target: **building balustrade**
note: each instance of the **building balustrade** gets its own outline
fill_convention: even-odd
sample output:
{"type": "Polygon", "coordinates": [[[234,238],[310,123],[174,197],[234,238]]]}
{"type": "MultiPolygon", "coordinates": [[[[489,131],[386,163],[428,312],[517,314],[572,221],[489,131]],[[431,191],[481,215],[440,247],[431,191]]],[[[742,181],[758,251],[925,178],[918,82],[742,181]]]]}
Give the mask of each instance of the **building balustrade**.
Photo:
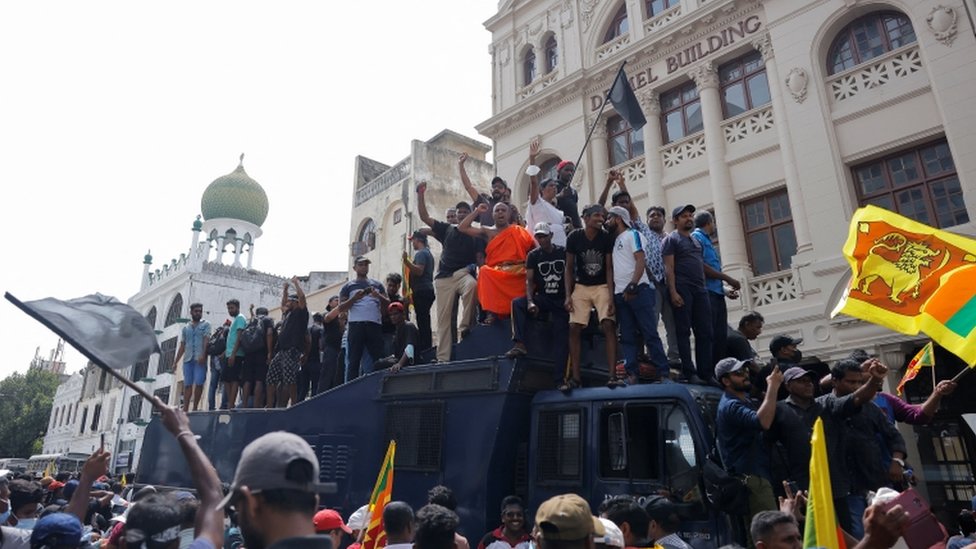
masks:
{"type": "Polygon", "coordinates": [[[706,152],[704,131],[702,131],[666,145],[660,150],[665,168],[671,168],[676,167],[688,160],[692,160],[703,156],[706,152]]]}
{"type": "Polygon", "coordinates": [[[724,135],[727,143],[732,144],[775,127],[771,104],[767,105],[745,112],[737,116],[724,121],[723,125],[724,135]]]}
{"type": "Polygon", "coordinates": [[[881,86],[896,78],[903,78],[921,70],[922,66],[918,44],[912,44],[892,51],[869,62],[831,76],[827,81],[833,100],[837,102],[852,98],[863,91],[881,86]]]}

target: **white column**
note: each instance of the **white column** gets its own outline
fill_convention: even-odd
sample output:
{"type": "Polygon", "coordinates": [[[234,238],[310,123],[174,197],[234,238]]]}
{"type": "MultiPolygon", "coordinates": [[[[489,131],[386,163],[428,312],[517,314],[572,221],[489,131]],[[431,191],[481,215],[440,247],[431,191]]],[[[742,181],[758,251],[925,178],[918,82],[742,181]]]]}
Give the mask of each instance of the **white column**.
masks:
{"type": "Polygon", "coordinates": [[[718,75],[713,63],[707,61],[688,72],[688,76],[694,80],[699,91],[704,130],[704,136],[709,172],[709,177],[715,214],[715,221],[719,236],[724,270],[733,269],[751,271],[747,256],[742,222],[739,207],[733,192],[731,174],[725,159],[726,155],[725,138],[722,126],[722,111],[718,88],[718,75]]]}
{"type": "Polygon", "coordinates": [[[774,53],[769,34],[765,34],[753,42],[753,46],[760,52],[764,60],[772,103],[774,123],[780,145],[780,151],[797,244],[797,253],[813,250],[808,218],[805,211],[802,187],[798,172],[781,85],[782,85],[774,58],[774,53]]]}
{"type": "Polygon", "coordinates": [[[216,241],[217,247],[216,260],[218,263],[222,263],[222,257],[224,252],[225,238],[223,235],[217,237],[216,241]]]}
{"type": "Polygon", "coordinates": [[[642,91],[637,96],[647,121],[642,130],[645,154],[645,183],[648,194],[649,206],[657,206],[666,207],[666,198],[663,186],[663,165],[659,149],[663,146],[661,131],[660,120],[661,111],[658,93],[652,90],[642,91]]]}
{"type": "Polygon", "coordinates": [[[243,241],[239,238],[235,238],[234,243],[233,241],[235,251],[234,258],[233,266],[241,267],[240,258],[241,253],[241,249],[243,245],[243,241]]]}
{"type": "MultiPolygon", "coordinates": [[[[590,142],[589,148],[591,163],[589,178],[589,184],[588,197],[580,203],[580,211],[584,205],[595,202],[598,194],[597,189],[602,189],[609,166],[607,142],[607,116],[602,114],[597,120],[590,142]]],[[[587,122],[587,131],[594,122],[590,118],[587,122]]]]}
{"type": "Polygon", "coordinates": [[[249,244],[249,248],[247,254],[247,268],[248,270],[252,269],[253,253],[254,242],[253,241],[249,244]]]}

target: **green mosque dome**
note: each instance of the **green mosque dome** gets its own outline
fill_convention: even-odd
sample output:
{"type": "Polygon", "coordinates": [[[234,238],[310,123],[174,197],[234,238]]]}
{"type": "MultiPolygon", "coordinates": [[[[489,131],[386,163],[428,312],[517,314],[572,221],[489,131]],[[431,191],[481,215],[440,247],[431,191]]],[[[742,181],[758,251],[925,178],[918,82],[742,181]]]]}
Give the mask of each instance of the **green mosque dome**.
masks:
{"type": "Polygon", "coordinates": [[[260,227],[267,218],[269,207],[268,199],[264,190],[255,180],[248,176],[243,167],[243,153],[240,164],[234,171],[213,181],[204,191],[201,201],[201,211],[205,219],[227,218],[242,220],[260,227]]]}

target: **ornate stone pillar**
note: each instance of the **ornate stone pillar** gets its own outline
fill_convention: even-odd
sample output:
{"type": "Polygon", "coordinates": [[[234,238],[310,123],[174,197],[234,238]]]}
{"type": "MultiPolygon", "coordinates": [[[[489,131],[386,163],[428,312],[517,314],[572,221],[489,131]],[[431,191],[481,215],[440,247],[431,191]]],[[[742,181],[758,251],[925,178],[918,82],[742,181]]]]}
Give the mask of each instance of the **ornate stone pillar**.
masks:
{"type": "Polygon", "coordinates": [[[216,241],[217,245],[216,261],[222,264],[222,257],[224,252],[225,240],[225,236],[222,235],[217,237],[216,241]]]}
{"type": "Polygon", "coordinates": [[[797,253],[812,250],[812,243],[809,223],[804,206],[802,187],[799,176],[789,126],[785,103],[781,88],[782,84],[774,58],[774,52],[769,34],[765,33],[759,38],[753,41],[753,45],[761,54],[764,61],[772,104],[774,124],[780,145],[780,151],[797,244],[797,253]]]}
{"type": "Polygon", "coordinates": [[[235,238],[233,243],[234,247],[234,257],[233,266],[237,267],[241,267],[240,258],[241,253],[241,249],[243,245],[243,241],[239,238],[235,238]]]}
{"type": "MultiPolygon", "coordinates": [[[[591,163],[591,169],[589,170],[588,195],[586,199],[581,198],[579,206],[581,211],[585,204],[590,204],[596,201],[599,189],[601,189],[606,180],[606,174],[610,167],[608,155],[607,132],[607,118],[604,113],[596,121],[596,125],[591,138],[589,148],[591,163]]],[[[594,119],[587,119],[587,129],[594,123],[594,119]]]]}
{"type": "Polygon", "coordinates": [[[645,154],[645,182],[648,194],[649,206],[657,206],[666,207],[666,199],[663,187],[663,166],[660,151],[663,139],[661,134],[660,117],[661,110],[658,93],[652,90],[648,90],[639,92],[638,99],[647,121],[642,130],[645,154]]]}
{"type": "Polygon", "coordinates": [[[247,253],[247,268],[248,270],[252,269],[253,253],[254,242],[252,241],[249,245],[249,247],[247,253]]]}
{"type": "Polygon", "coordinates": [[[699,91],[704,131],[704,136],[709,172],[709,178],[715,214],[715,223],[719,234],[723,264],[723,270],[737,270],[746,271],[747,276],[751,275],[751,269],[748,263],[742,222],[738,204],[733,193],[731,173],[725,159],[726,155],[725,138],[722,126],[722,111],[718,87],[718,76],[714,63],[706,62],[689,71],[688,76],[694,80],[699,91]]]}

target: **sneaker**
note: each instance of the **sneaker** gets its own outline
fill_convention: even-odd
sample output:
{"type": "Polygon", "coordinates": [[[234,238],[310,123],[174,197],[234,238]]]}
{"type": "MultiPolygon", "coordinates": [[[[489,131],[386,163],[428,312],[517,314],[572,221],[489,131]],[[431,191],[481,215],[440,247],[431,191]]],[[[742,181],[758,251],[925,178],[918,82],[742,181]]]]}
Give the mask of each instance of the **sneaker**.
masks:
{"type": "Polygon", "coordinates": [[[513,359],[527,355],[527,349],[523,343],[518,342],[504,355],[506,358],[513,359]]]}

